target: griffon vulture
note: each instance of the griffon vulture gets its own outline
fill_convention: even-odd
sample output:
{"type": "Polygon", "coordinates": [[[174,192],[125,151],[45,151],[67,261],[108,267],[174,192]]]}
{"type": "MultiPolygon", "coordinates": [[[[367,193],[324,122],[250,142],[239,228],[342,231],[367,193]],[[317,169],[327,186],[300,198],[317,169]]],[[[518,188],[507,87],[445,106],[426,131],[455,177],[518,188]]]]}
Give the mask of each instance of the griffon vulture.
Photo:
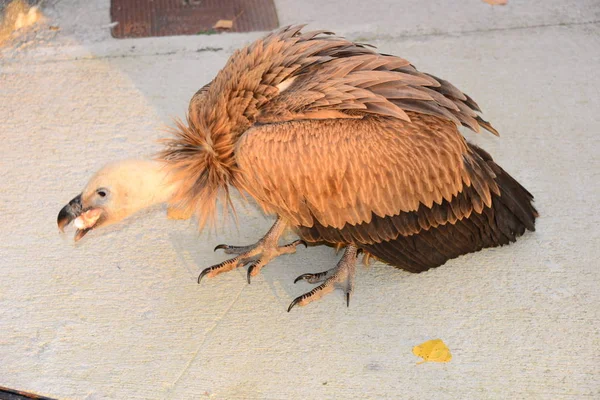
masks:
{"type": "Polygon", "coordinates": [[[301,32],[301,26],[285,27],[235,52],[218,75],[191,98],[186,123],[178,121],[157,160],[142,162],[128,161],[109,165],[97,173],[82,192],[60,211],[57,219],[60,229],[75,219],[78,240],[90,229],[113,223],[150,204],[166,202],[185,213],[197,215],[200,227],[215,216],[217,200],[230,207],[230,186],[250,196],[269,214],[278,216],[276,222],[262,239],[250,246],[216,246],[235,257],[203,270],[197,280],[249,264],[248,280],[276,256],[295,252],[298,243],[323,243],[346,248],[337,266],[320,273],[306,273],[295,279],[321,284],[292,301],[288,309],[307,304],[338,287],[344,290],[348,302],[353,289],[356,259],[360,251],[401,269],[416,273],[438,266],[460,255],[510,243],[527,230],[533,231],[537,213],[532,204],[533,196],[504,170],[484,150],[467,142],[457,128],[462,125],[479,133],[481,127],[497,135],[497,131],[477,114],[481,111],[476,102],[447,81],[417,70],[408,60],[380,53],[367,46],[352,42],[325,31],[301,32]],[[301,239],[281,246],[278,241],[286,228],[292,228],[301,239]]]}

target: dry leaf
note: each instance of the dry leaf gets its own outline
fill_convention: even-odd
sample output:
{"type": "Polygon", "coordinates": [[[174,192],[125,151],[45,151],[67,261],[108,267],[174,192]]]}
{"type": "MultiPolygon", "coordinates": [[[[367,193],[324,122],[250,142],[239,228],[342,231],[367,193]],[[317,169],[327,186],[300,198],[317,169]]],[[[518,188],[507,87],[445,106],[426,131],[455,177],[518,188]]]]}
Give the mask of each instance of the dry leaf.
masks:
{"type": "Polygon", "coordinates": [[[231,29],[233,26],[233,21],[231,20],[220,20],[212,27],[215,29],[231,29]]]}
{"type": "Polygon", "coordinates": [[[449,349],[441,339],[436,339],[427,341],[413,348],[413,354],[419,357],[423,357],[423,361],[418,362],[417,364],[421,364],[425,362],[449,362],[452,357],[449,349]]]}
{"type": "Polygon", "coordinates": [[[491,5],[506,5],[508,0],[482,0],[485,2],[491,5]]]}

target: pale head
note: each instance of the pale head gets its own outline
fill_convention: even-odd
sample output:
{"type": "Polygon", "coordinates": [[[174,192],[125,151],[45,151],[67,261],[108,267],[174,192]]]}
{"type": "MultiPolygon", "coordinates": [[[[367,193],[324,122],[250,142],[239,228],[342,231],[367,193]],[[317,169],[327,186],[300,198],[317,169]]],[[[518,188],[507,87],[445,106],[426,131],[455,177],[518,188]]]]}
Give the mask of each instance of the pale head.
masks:
{"type": "Polygon", "coordinates": [[[166,182],[164,164],[155,161],[143,160],[125,160],[108,164],[95,173],[83,190],[81,194],[72,199],[60,212],[57,220],[58,226],[62,231],[72,220],[78,229],[75,235],[76,241],[82,238],[89,230],[118,222],[138,211],[149,206],[167,201],[171,197],[173,190],[166,182]]]}

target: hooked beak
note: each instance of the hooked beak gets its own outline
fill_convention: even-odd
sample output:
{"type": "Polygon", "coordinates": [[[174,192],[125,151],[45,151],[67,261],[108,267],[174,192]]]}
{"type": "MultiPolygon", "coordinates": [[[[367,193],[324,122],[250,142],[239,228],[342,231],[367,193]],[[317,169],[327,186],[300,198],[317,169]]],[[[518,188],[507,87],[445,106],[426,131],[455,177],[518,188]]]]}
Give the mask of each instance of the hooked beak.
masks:
{"type": "MultiPolygon", "coordinates": [[[[84,213],[82,202],[82,198],[81,194],[79,194],[60,210],[57,219],[57,224],[60,231],[64,233],[64,228],[79,217],[84,213]]],[[[75,242],[79,241],[89,230],[93,229],[95,222],[92,225],[83,227],[78,226],[77,220],[74,225],[78,227],[76,231],[74,238],[75,242]]]]}
{"type": "Polygon", "coordinates": [[[82,203],[81,194],[80,194],[74,198],[66,205],[61,209],[58,215],[57,220],[58,227],[60,231],[64,233],[64,228],[82,213],[82,203]]]}

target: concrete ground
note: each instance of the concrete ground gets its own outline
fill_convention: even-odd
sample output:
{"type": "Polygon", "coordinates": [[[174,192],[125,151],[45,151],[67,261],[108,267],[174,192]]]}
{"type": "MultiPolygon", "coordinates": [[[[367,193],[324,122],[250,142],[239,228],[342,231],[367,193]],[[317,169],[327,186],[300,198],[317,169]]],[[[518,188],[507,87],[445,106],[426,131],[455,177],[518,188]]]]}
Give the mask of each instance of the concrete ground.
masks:
{"type": "Polygon", "coordinates": [[[119,40],[109,36],[109,0],[48,0],[45,5],[46,22],[0,51],[0,227],[0,385],[63,399],[299,399],[303,398],[500,399],[600,399],[600,237],[599,233],[600,167],[600,3],[596,0],[509,1],[506,7],[492,7],[478,0],[462,1],[276,1],[281,23],[308,22],[311,28],[327,28],[411,60],[418,68],[446,78],[477,100],[502,137],[469,135],[534,194],[540,215],[536,230],[513,245],[463,256],[427,273],[413,275],[379,264],[357,270],[355,295],[347,309],[340,291],[288,314],[286,309],[291,300],[310,287],[292,282],[300,273],[329,269],[338,259],[330,248],[301,249],[295,255],[278,258],[248,285],[242,269],[196,284],[198,271],[225,258],[211,250],[218,243],[244,244],[257,240],[272,222],[250,207],[241,213],[239,229],[231,225],[217,234],[198,234],[193,223],[167,220],[163,208],[143,212],[116,226],[92,232],[77,245],[56,230],[56,214],[80,190],[93,172],[109,160],[149,155],[160,148],[155,142],[172,116],[183,116],[190,96],[214,76],[233,50],[263,33],[119,40]],[[453,354],[452,362],[418,364],[411,347],[434,338],[444,339],[453,354]]]}

